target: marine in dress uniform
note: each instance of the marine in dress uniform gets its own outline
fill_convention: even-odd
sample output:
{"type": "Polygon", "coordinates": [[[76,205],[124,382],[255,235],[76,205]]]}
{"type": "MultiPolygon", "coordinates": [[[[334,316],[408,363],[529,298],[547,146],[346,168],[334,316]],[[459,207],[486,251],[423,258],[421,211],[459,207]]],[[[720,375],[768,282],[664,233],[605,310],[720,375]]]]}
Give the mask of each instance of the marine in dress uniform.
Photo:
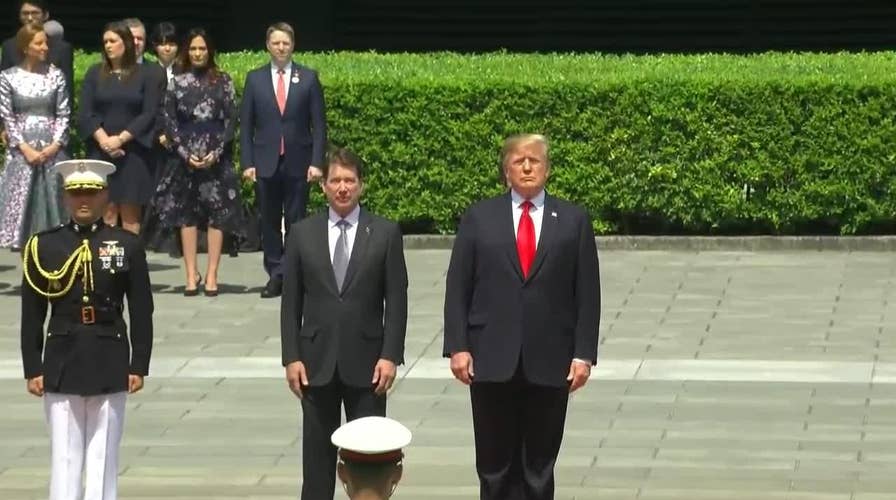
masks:
{"type": "Polygon", "coordinates": [[[403,449],[411,443],[412,432],[399,422],[385,417],[372,416],[356,419],[341,426],[331,435],[331,441],[339,450],[338,474],[348,496],[353,500],[386,500],[392,496],[402,475],[403,449]]]}
{"type": "Polygon", "coordinates": [[[22,359],[28,391],[43,398],[51,441],[50,500],[77,500],[82,498],[82,471],[85,475],[83,500],[115,500],[117,495],[118,451],[123,429],[126,395],[141,390],[149,365],[153,335],[152,324],[153,302],[145,253],[138,236],[119,228],[105,225],[102,217],[108,197],[106,177],[116,169],[111,163],[93,160],[71,160],[56,164],[54,168],[63,176],[64,200],[71,217],[71,222],[32,236],[23,250],[23,268],[21,337],[22,359]],[[130,332],[123,316],[125,296],[128,304],[130,332]],[[45,336],[43,326],[49,307],[50,316],[45,336]]]}

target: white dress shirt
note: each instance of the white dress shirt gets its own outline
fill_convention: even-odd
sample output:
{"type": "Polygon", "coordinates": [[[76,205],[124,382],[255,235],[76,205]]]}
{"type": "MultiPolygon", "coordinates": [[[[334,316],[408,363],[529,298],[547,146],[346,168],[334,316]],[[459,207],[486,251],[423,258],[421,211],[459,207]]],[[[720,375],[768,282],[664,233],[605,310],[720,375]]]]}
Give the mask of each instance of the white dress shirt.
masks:
{"type": "MultiPolygon", "coordinates": [[[[545,193],[543,189],[539,194],[529,200],[534,205],[529,210],[529,214],[532,219],[534,227],[536,247],[537,248],[541,232],[544,211],[545,193]]],[[[523,211],[521,205],[526,199],[512,189],[511,194],[514,233],[516,237],[519,228],[519,224],[523,211]]]]}
{"type": "MultiPolygon", "coordinates": [[[[328,239],[331,263],[333,262],[337,242],[340,235],[341,231],[337,224],[343,218],[334,212],[332,208],[328,208],[328,239]]],[[[353,247],[353,244],[359,222],[360,206],[356,206],[344,219],[351,224],[346,230],[348,255],[350,258],[353,247]]]]}
{"type": "MultiPolygon", "coordinates": [[[[292,63],[288,62],[283,69],[284,73],[283,75],[285,86],[285,99],[288,99],[288,97],[290,86],[290,82],[292,75],[292,63]]],[[[271,71],[274,94],[276,97],[279,75],[279,68],[273,63],[271,63],[271,71]]]]}

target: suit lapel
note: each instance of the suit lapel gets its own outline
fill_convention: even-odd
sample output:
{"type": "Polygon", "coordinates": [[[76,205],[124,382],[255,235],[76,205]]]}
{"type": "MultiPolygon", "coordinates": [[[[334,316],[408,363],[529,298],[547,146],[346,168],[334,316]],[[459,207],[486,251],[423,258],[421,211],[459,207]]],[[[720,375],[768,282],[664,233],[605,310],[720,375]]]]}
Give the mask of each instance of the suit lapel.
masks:
{"type": "Polygon", "coordinates": [[[546,256],[555,238],[558,221],[559,213],[554,199],[546,194],[543,209],[541,230],[535,256],[527,281],[532,279],[537,273],[544,262],[546,256]]]}
{"type": "Polygon", "coordinates": [[[329,249],[329,224],[328,211],[324,210],[318,217],[315,223],[315,233],[320,235],[316,242],[312,243],[316,249],[317,261],[316,265],[321,269],[325,270],[323,274],[325,275],[324,281],[329,291],[335,295],[339,295],[329,249]]]}
{"type": "Polygon", "coordinates": [[[342,291],[343,293],[348,289],[352,282],[365,255],[370,237],[371,229],[370,224],[371,220],[368,213],[363,209],[361,209],[359,217],[358,227],[356,228],[354,240],[342,291]]]}
{"type": "Polygon", "coordinates": [[[513,204],[509,190],[508,193],[500,198],[502,206],[499,211],[500,217],[499,224],[501,228],[499,232],[505,241],[504,247],[511,266],[521,281],[523,280],[523,276],[516,244],[516,236],[513,217],[513,204]]]}

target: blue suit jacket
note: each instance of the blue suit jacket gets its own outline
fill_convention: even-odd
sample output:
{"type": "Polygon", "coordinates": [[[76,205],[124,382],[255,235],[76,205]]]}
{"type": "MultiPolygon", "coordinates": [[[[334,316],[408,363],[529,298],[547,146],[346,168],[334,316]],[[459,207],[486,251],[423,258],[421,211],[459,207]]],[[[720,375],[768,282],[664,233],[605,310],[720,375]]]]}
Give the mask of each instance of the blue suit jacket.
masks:
{"type": "Polygon", "coordinates": [[[240,161],[242,170],[254,166],[258,177],[273,177],[278,164],[281,136],[285,142],[285,154],[284,163],[287,175],[304,179],[309,165],[322,167],[327,139],[327,130],[323,92],[316,72],[293,62],[291,74],[285,75],[289,88],[284,112],[282,116],[277,105],[270,63],[251,71],[247,75],[242,98],[240,124],[240,161]]]}

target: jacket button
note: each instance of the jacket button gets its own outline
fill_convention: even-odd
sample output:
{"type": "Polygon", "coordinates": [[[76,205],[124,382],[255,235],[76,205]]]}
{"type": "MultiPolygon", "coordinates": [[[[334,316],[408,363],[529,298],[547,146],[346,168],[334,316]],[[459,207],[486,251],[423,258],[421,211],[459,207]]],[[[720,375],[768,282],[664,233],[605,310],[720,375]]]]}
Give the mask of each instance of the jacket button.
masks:
{"type": "Polygon", "coordinates": [[[51,334],[53,333],[49,332],[47,333],[47,337],[51,337],[53,335],[51,334]]]}

